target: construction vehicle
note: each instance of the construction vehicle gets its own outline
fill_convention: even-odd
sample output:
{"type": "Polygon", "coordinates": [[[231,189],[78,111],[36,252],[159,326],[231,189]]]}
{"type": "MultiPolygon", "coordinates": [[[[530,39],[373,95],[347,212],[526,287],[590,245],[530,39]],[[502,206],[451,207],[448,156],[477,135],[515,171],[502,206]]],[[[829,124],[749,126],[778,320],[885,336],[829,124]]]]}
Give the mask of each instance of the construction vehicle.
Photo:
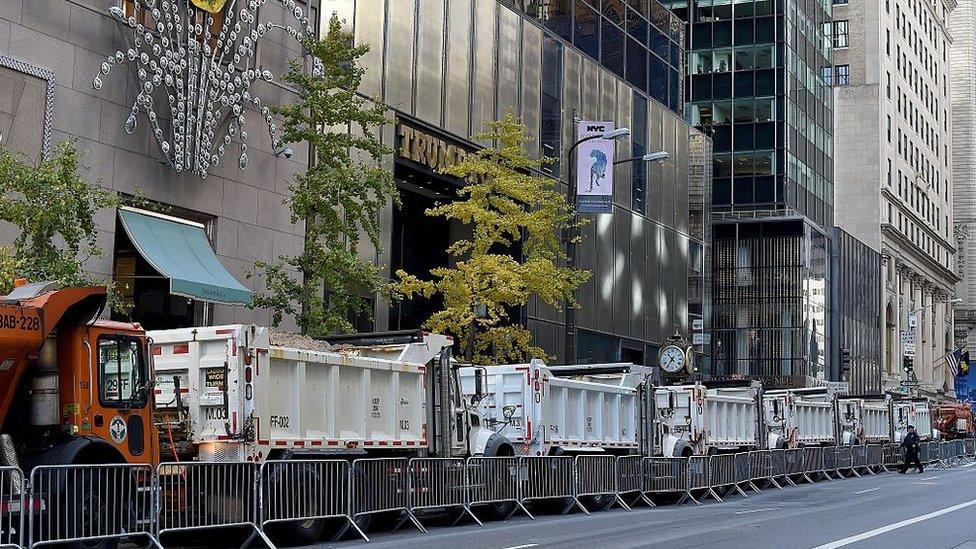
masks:
{"type": "MultiPolygon", "coordinates": [[[[151,381],[145,333],[138,324],[97,320],[106,305],[107,293],[104,287],[61,287],[51,283],[28,283],[18,279],[15,289],[0,299],[0,465],[20,467],[28,474],[35,466],[128,463],[153,464],[158,461],[157,439],[152,420],[151,381]]],[[[108,503],[91,500],[99,495],[64,489],[78,499],[77,508],[108,503]]],[[[86,547],[112,547],[117,541],[88,541],[86,547]]],[[[44,502],[30,502],[36,508],[43,508],[44,502]]]]}
{"type": "Polygon", "coordinates": [[[762,446],[762,432],[759,428],[761,403],[761,385],[754,381],[730,381],[726,382],[697,383],[689,385],[654,387],[652,391],[652,415],[654,423],[654,447],[665,456],[681,457],[722,452],[744,451],[758,449],[762,446]]]}
{"type": "Polygon", "coordinates": [[[767,449],[783,449],[832,444],[836,442],[834,389],[826,388],[813,388],[764,391],[763,396],[763,417],[767,449]]]}
{"type": "Polygon", "coordinates": [[[914,426],[921,441],[930,441],[941,439],[941,432],[934,427],[930,403],[926,398],[910,398],[894,397],[889,400],[891,405],[892,441],[899,445],[907,434],[908,425],[914,426]]]}
{"type": "Polygon", "coordinates": [[[836,409],[837,445],[853,445],[873,443],[887,443],[892,441],[893,437],[891,406],[890,397],[886,395],[866,396],[838,396],[836,409]]]}
{"type": "Polygon", "coordinates": [[[945,440],[950,440],[974,437],[974,418],[972,405],[968,403],[952,403],[932,407],[933,427],[940,432],[945,440]]]}
{"type": "MultiPolygon", "coordinates": [[[[550,368],[540,360],[532,360],[529,364],[500,365],[484,367],[464,367],[459,370],[463,399],[476,403],[476,407],[486,426],[513,443],[518,455],[567,455],[598,452],[613,454],[636,453],[640,447],[638,422],[640,399],[638,389],[619,384],[614,385],[572,378],[575,372],[550,368]]],[[[593,376],[579,376],[589,379],[593,376]]]]}

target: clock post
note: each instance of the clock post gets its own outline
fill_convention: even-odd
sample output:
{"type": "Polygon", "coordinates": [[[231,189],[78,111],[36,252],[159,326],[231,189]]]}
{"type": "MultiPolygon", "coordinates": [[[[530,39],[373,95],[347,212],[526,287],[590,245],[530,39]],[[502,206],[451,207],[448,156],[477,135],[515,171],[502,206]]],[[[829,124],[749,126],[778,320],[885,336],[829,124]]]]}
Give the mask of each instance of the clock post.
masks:
{"type": "Polygon", "coordinates": [[[662,381],[668,384],[677,384],[688,381],[693,370],[694,353],[690,342],[676,332],[659,351],[658,360],[662,381]]]}

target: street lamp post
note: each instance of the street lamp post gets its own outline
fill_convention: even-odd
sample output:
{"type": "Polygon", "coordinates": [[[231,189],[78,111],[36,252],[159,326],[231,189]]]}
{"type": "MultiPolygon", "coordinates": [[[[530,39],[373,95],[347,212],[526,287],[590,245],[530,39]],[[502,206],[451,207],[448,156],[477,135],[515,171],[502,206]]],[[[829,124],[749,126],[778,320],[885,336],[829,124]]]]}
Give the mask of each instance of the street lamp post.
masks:
{"type": "MultiPolygon", "coordinates": [[[[913,382],[912,377],[918,378],[914,373],[914,366],[913,361],[909,362],[910,358],[903,348],[903,365],[905,380],[901,383],[906,387],[909,397],[912,395],[912,386],[913,382]],[[905,367],[904,364],[911,364],[911,367],[905,367]]],[[[927,309],[936,305],[947,304],[956,304],[964,301],[960,298],[953,298],[949,299],[936,301],[909,311],[908,316],[909,323],[911,323],[913,318],[919,313],[927,309]]],[[[910,329],[914,330],[922,330],[916,321],[915,326],[910,329]]]]}

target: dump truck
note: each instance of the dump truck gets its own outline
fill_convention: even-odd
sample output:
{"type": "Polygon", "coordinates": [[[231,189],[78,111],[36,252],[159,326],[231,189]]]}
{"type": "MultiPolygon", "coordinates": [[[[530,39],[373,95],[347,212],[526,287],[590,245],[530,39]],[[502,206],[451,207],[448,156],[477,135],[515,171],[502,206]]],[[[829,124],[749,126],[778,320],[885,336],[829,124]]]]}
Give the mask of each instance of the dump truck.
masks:
{"type": "Polygon", "coordinates": [[[838,444],[843,445],[878,443],[887,443],[893,440],[893,429],[890,397],[885,395],[873,396],[842,396],[838,397],[836,420],[837,424],[837,436],[838,444]]]}
{"type": "MultiPolygon", "coordinates": [[[[84,465],[118,463],[153,464],[158,461],[158,445],[152,417],[151,381],[145,332],[138,324],[98,320],[108,298],[105,287],[61,287],[55,283],[19,281],[10,293],[0,298],[0,465],[21,467],[26,473],[41,465],[84,465]]],[[[104,495],[62,485],[58,503],[83,512],[89,506],[123,505],[127,502],[96,501],[104,495]]],[[[86,547],[113,547],[117,540],[88,541],[86,547]]],[[[73,528],[70,512],[59,512],[58,518],[66,528],[73,528]]],[[[14,507],[42,509],[50,502],[36,501],[14,507]]],[[[99,524],[84,524],[91,531],[99,531],[99,524]]],[[[87,516],[87,520],[112,519],[87,516]]],[[[47,497],[55,497],[48,489],[47,497]]]]}
{"type": "Polygon", "coordinates": [[[920,440],[925,441],[940,440],[941,432],[934,428],[930,402],[924,398],[891,398],[890,402],[891,408],[891,418],[892,442],[900,444],[907,433],[907,428],[910,424],[915,427],[920,440]]]}
{"type": "Polygon", "coordinates": [[[640,403],[639,390],[626,382],[613,384],[572,378],[576,372],[563,371],[563,376],[557,375],[558,369],[550,369],[541,359],[522,364],[460,368],[461,393],[465,399],[476,403],[476,407],[486,426],[513,443],[518,455],[568,455],[597,452],[613,454],[638,453],[640,446],[638,420],[640,403]]]}
{"type": "Polygon", "coordinates": [[[810,388],[808,389],[773,390],[763,392],[763,413],[766,447],[770,449],[781,449],[834,444],[836,439],[834,390],[826,388],[810,388]]]}
{"type": "Polygon", "coordinates": [[[972,405],[968,403],[953,403],[940,405],[932,408],[933,422],[933,427],[941,433],[944,439],[950,440],[975,437],[973,410],[972,405]]]}
{"type": "Polygon", "coordinates": [[[652,399],[655,445],[664,456],[680,457],[713,453],[751,450],[761,448],[760,412],[761,402],[761,387],[759,383],[746,381],[654,387],[652,399]]]}

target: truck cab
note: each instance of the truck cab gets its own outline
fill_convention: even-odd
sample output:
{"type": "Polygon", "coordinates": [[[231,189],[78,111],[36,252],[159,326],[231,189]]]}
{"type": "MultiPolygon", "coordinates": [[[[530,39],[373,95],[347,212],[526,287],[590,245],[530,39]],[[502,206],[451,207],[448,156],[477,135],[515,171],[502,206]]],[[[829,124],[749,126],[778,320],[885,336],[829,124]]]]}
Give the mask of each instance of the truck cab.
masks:
{"type": "Polygon", "coordinates": [[[17,465],[29,468],[38,465],[129,463],[157,463],[158,455],[151,418],[152,380],[145,331],[137,324],[95,320],[106,304],[106,289],[102,287],[62,288],[49,283],[21,284],[8,295],[0,298],[0,364],[0,426],[0,456],[8,456],[2,465],[17,465]]]}

